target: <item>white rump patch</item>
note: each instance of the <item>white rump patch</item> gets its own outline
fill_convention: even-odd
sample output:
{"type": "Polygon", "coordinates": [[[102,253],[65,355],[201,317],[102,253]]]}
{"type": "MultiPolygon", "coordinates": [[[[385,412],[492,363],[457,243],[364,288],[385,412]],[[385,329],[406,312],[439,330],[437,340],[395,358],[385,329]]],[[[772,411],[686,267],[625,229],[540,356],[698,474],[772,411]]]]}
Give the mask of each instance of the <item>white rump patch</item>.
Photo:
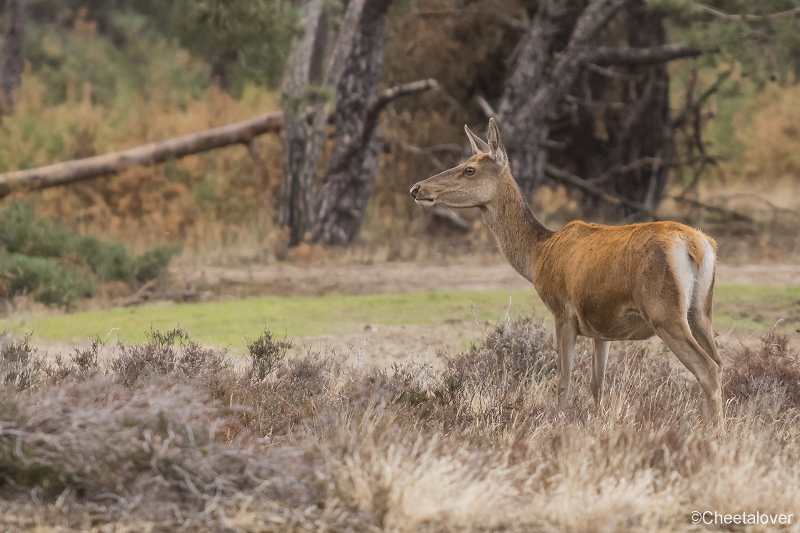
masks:
{"type": "Polygon", "coordinates": [[[687,312],[699,313],[703,312],[703,306],[711,284],[714,272],[715,254],[710,243],[704,236],[702,240],[703,252],[703,259],[699,269],[695,267],[694,262],[689,255],[685,241],[681,237],[676,237],[672,252],[672,260],[687,312]]]}
{"type": "Polygon", "coordinates": [[[691,306],[694,312],[703,312],[703,306],[710,288],[714,272],[715,254],[713,248],[708,240],[704,236],[703,241],[704,257],[695,281],[691,306]]]}
{"type": "Polygon", "coordinates": [[[676,236],[675,242],[672,248],[672,260],[678,283],[680,287],[685,305],[684,310],[689,311],[692,300],[693,291],[697,274],[694,264],[688,253],[687,246],[683,239],[676,236]]]}

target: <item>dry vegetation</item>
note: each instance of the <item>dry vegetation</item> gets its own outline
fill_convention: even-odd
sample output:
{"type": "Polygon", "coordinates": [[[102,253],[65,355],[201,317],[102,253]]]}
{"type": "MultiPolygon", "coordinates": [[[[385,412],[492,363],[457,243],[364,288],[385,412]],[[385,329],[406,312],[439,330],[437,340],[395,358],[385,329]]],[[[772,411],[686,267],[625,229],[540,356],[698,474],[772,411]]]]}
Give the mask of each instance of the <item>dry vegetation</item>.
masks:
{"type": "Polygon", "coordinates": [[[731,347],[724,350],[728,370],[725,384],[727,431],[718,435],[701,424],[697,383],[664,352],[652,353],[636,342],[618,345],[610,361],[606,411],[595,416],[589,391],[589,345],[580,346],[574,402],[563,416],[555,412],[553,340],[544,323],[526,319],[503,323],[482,343],[456,355],[444,355],[441,370],[412,363],[378,371],[343,365],[341,354],[306,351],[299,357],[286,357],[289,343],[266,334],[248,343],[251,356],[246,365],[234,365],[225,353],[200,347],[182,329],[151,333],[145,344],[116,346],[107,363],[98,363],[99,342],[49,364],[23,341],[4,345],[0,438],[0,515],[4,530],[189,531],[391,530],[636,531],[674,531],[691,529],[690,511],[796,513],[800,507],[800,359],[784,338],[769,334],[758,349],[731,347]]]}

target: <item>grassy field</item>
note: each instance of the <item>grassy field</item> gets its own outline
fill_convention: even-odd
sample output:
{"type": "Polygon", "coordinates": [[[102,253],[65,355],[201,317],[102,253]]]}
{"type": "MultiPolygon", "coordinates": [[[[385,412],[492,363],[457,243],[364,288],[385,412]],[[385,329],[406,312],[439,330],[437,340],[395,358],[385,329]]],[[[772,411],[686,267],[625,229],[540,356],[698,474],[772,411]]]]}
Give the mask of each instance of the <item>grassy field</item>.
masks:
{"type": "MultiPolygon", "coordinates": [[[[478,292],[433,291],[388,295],[333,296],[315,297],[268,297],[231,301],[173,305],[152,305],[40,317],[0,319],[0,328],[18,336],[29,332],[33,339],[47,342],[58,341],[83,341],[88,337],[97,336],[107,342],[142,342],[151,326],[155,329],[171,328],[179,324],[189,330],[194,338],[204,344],[229,345],[235,349],[243,346],[243,339],[256,337],[266,326],[278,335],[296,338],[317,335],[348,334],[363,331],[365,325],[430,325],[472,319],[472,312],[482,320],[497,320],[503,317],[511,299],[510,315],[515,316],[532,313],[536,316],[550,316],[534,291],[490,291],[478,292]]],[[[714,325],[719,333],[760,333],[770,330],[780,319],[779,330],[793,334],[800,326],[800,287],[785,288],[720,285],[716,290],[714,325]]]]}

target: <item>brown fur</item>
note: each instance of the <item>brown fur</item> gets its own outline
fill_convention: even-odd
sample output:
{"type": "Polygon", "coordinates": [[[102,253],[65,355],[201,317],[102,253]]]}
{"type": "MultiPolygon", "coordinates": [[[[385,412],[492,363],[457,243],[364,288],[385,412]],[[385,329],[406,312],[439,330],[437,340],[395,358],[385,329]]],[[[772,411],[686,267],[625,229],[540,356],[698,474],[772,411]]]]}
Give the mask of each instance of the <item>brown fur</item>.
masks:
{"type": "Polygon", "coordinates": [[[462,164],[415,185],[411,195],[422,205],[440,204],[450,207],[479,207],[500,248],[513,267],[532,283],[554,317],[559,356],[559,406],[563,408],[567,400],[576,336],[580,334],[594,339],[592,390],[598,410],[601,403],[609,340],[646,339],[655,334],[660,336],[680,360],[696,377],[704,390],[711,417],[721,421],[721,362],[714,343],[712,326],[713,270],[707,287],[699,286],[708,244],[716,254],[716,242],[697,230],[675,222],[656,222],[617,226],[607,226],[574,221],[555,233],[544,227],[531,212],[511,174],[496,125],[490,120],[488,145],[468,131],[475,155],[462,164]],[[679,258],[683,244],[691,266],[685,267],[679,258]],[[693,292],[707,290],[704,301],[697,303],[693,292]],[[683,294],[687,281],[690,295],[683,294]]]}

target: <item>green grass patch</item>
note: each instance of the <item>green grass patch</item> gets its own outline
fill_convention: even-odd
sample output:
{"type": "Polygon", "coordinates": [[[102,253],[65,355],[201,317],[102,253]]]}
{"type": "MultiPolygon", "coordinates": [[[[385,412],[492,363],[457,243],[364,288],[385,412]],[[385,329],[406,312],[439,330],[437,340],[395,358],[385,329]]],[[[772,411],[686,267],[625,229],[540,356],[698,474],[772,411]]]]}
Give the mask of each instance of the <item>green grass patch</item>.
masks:
{"type": "Polygon", "coordinates": [[[715,329],[721,334],[730,330],[763,333],[777,326],[778,330],[787,333],[797,333],[800,328],[800,286],[788,287],[768,287],[744,285],[717,285],[715,292],[714,307],[715,311],[714,320],[715,329]]]}
{"type": "Polygon", "coordinates": [[[280,336],[297,337],[336,333],[352,333],[363,331],[365,325],[441,324],[449,320],[472,320],[472,305],[481,321],[502,319],[512,296],[511,314],[533,313],[540,315],[546,312],[543,304],[533,291],[517,292],[500,291],[478,292],[434,291],[389,295],[331,296],[317,297],[266,297],[232,301],[161,306],[153,305],[23,319],[0,319],[0,328],[16,334],[31,333],[33,339],[48,341],[74,341],[96,335],[107,341],[124,340],[130,342],[142,342],[151,325],[158,330],[165,330],[179,324],[189,330],[193,338],[203,343],[242,346],[245,338],[256,338],[266,326],[280,336]]]}
{"type": "MultiPolygon", "coordinates": [[[[418,325],[443,324],[449,321],[472,320],[472,307],[480,320],[501,320],[512,297],[510,314],[514,316],[532,313],[539,316],[550,316],[534,291],[483,291],[479,292],[433,291],[407,294],[307,297],[269,297],[195,304],[155,305],[21,319],[0,319],[0,328],[19,335],[30,331],[33,339],[44,341],[81,341],[96,335],[108,342],[116,341],[143,342],[148,329],[166,330],[180,324],[191,332],[192,338],[204,343],[242,347],[245,338],[256,338],[266,326],[279,336],[298,337],[329,334],[348,334],[363,331],[365,325],[418,325]]],[[[716,289],[714,325],[719,334],[723,334],[732,329],[739,332],[764,332],[773,327],[778,320],[783,320],[779,329],[790,332],[800,327],[800,287],[785,288],[720,285],[716,289]]]]}

